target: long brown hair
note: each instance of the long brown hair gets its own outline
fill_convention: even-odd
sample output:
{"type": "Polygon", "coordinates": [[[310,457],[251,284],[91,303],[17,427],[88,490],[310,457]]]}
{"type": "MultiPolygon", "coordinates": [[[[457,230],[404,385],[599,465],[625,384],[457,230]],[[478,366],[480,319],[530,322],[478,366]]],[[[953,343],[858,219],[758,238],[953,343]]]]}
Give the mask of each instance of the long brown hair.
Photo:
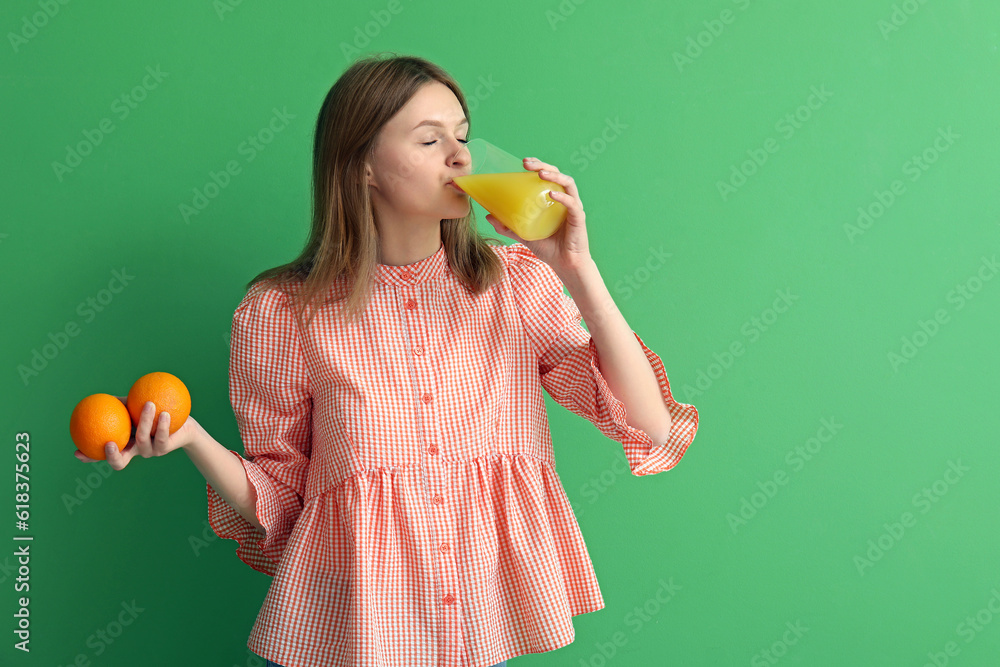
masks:
{"type": "MultiPolygon", "coordinates": [[[[379,240],[369,188],[366,184],[365,169],[371,164],[380,130],[422,86],[437,80],[452,89],[471,125],[472,121],[464,96],[457,82],[440,67],[422,58],[383,52],[354,62],[331,87],[320,109],[314,136],[312,191],[313,204],[311,233],[300,255],[293,261],[261,272],[247,284],[247,290],[260,281],[281,286],[296,282],[300,287],[291,291],[300,328],[305,332],[316,313],[312,303],[331,291],[331,287],[343,276],[345,288],[332,295],[333,300],[347,300],[339,314],[354,319],[366,309],[377,274],[379,240]]],[[[462,218],[442,220],[441,237],[451,269],[471,293],[478,294],[502,278],[502,264],[490,246],[503,244],[499,239],[482,236],[477,230],[474,212],[470,206],[470,213],[462,218]]]]}

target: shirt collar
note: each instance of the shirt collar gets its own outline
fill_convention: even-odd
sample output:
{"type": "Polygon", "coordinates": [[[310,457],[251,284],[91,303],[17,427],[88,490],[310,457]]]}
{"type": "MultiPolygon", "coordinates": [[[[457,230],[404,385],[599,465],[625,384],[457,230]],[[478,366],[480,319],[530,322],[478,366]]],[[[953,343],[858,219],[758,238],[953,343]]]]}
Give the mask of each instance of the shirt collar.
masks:
{"type": "Polygon", "coordinates": [[[377,282],[390,285],[405,286],[426,282],[435,279],[442,273],[447,260],[444,243],[443,242],[435,253],[414,263],[398,266],[381,264],[377,264],[377,282]]]}

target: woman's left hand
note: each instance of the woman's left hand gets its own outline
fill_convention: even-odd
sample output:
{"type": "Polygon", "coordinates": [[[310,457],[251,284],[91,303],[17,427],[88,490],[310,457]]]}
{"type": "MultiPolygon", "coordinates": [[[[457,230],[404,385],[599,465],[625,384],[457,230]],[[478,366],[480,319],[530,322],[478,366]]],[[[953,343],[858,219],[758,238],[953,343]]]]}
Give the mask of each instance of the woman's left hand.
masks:
{"type": "Polygon", "coordinates": [[[524,158],[524,167],[529,170],[543,172],[539,174],[540,178],[563,186],[565,193],[553,190],[548,194],[553,200],[565,206],[568,211],[566,218],[553,235],[547,238],[527,242],[489,213],[486,217],[498,233],[525,245],[540,259],[548,263],[560,277],[578,269],[591,259],[585,224],[585,214],[574,179],[560,172],[556,166],[541,162],[534,158],[524,158]]]}

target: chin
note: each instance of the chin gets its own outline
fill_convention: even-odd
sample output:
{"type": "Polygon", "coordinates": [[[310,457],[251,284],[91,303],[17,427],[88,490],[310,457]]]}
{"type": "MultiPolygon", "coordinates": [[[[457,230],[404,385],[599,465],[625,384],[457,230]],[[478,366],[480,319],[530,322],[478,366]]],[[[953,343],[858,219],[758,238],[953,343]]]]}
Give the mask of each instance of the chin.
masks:
{"type": "Polygon", "coordinates": [[[442,216],[445,218],[462,218],[470,214],[471,208],[471,204],[468,203],[463,206],[447,207],[446,211],[446,215],[442,216]]]}

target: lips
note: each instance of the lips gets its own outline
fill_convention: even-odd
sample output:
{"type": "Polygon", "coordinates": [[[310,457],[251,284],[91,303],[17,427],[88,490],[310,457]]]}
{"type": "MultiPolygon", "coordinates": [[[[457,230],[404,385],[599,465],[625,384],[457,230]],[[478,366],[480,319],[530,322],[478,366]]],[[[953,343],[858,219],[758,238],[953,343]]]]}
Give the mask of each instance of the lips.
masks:
{"type": "Polygon", "coordinates": [[[461,192],[464,192],[454,181],[450,180],[445,185],[450,186],[455,189],[461,192]]]}

